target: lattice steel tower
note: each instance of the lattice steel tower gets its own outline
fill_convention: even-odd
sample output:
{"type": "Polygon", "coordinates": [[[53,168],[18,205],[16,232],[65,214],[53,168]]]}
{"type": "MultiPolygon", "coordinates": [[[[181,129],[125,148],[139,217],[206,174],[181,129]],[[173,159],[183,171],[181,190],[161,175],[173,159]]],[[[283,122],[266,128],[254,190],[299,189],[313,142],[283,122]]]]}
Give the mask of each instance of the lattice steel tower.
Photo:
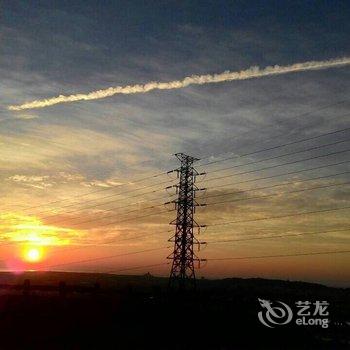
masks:
{"type": "Polygon", "coordinates": [[[198,188],[195,184],[196,176],[200,175],[192,164],[200,159],[181,153],[174,154],[181,162],[180,168],[176,169],[179,177],[179,184],[175,186],[178,194],[178,198],[170,203],[174,203],[177,211],[177,218],[170,223],[176,226],[174,235],[168,240],[174,243],[174,251],[167,257],[172,260],[172,266],[169,281],[169,287],[182,289],[187,288],[194,288],[196,283],[195,280],[195,272],[194,261],[201,261],[194,252],[194,244],[202,244],[194,236],[194,228],[202,227],[194,220],[195,207],[204,204],[198,204],[195,199],[197,191],[204,190],[198,188]]]}

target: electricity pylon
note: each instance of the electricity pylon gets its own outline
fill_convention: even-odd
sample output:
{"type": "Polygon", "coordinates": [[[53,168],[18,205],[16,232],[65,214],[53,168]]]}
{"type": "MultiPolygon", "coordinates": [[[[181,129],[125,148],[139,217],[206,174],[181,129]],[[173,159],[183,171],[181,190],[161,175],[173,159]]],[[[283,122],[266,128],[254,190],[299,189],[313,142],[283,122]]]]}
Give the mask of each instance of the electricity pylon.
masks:
{"type": "Polygon", "coordinates": [[[196,177],[205,173],[199,174],[192,164],[200,159],[198,159],[182,153],[178,153],[174,155],[180,160],[181,164],[179,168],[170,172],[176,171],[179,178],[179,184],[175,186],[178,194],[178,198],[170,203],[174,203],[177,211],[177,218],[169,223],[176,226],[175,233],[169,240],[169,242],[174,242],[174,250],[167,258],[172,260],[172,266],[169,281],[169,288],[188,289],[194,289],[196,285],[194,261],[199,263],[205,259],[199,259],[194,252],[194,243],[199,245],[205,242],[199,242],[194,236],[194,228],[198,228],[203,227],[194,220],[194,215],[196,206],[202,206],[205,204],[198,204],[195,199],[197,191],[205,190],[202,188],[200,189],[195,185],[196,177]]]}

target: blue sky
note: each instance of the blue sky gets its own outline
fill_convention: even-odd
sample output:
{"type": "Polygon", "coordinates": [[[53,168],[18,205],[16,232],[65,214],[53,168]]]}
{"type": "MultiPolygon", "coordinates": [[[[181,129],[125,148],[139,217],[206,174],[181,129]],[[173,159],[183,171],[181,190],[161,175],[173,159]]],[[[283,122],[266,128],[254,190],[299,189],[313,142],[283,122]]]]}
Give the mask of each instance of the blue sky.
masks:
{"type": "Polygon", "coordinates": [[[37,204],[63,197],[66,192],[78,194],[90,187],[107,186],[176,167],[175,152],[185,152],[198,157],[216,156],[225,152],[239,153],[272,144],[277,140],[286,141],[346,127],[349,121],[350,91],[350,71],[348,67],[297,73],[251,80],[189,87],[180,90],[156,91],[141,95],[120,95],[96,101],[85,101],[17,112],[8,111],[8,105],[65,94],[94,91],[112,86],[180,79],[189,75],[220,73],[226,70],[236,71],[254,66],[284,65],[313,60],[326,60],[350,55],[350,2],[344,1],[7,1],[2,2],[0,62],[0,118],[2,194],[8,204],[33,202],[37,204]]]}

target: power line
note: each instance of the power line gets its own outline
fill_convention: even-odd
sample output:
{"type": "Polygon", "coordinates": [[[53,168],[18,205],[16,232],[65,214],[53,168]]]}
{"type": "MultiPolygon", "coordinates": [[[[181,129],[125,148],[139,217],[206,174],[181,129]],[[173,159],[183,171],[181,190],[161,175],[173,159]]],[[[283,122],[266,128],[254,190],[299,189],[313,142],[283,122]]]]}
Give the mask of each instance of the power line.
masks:
{"type": "MultiPolygon", "coordinates": [[[[92,220],[89,220],[82,222],[79,223],[79,222],[72,225],[77,225],[88,222],[95,221],[93,218],[92,220]]],[[[159,207],[162,205],[158,205],[156,206],[152,206],[144,208],[143,208],[144,210],[149,209],[156,208],[154,207],[159,207]]],[[[106,219],[112,216],[105,216],[103,217],[102,217],[96,220],[104,219],[106,219]]],[[[139,211],[137,210],[132,210],[130,211],[122,214],[128,214],[132,212],[139,211]]],[[[260,197],[255,197],[251,198],[247,198],[249,199],[258,198],[262,198],[260,197]]],[[[96,206],[100,205],[98,204],[96,205],[94,206],[96,206]]],[[[224,201],[225,202],[220,202],[222,203],[226,202],[224,201]]],[[[215,203],[218,204],[220,203],[215,203]]],[[[122,207],[117,207],[120,208],[122,207]]],[[[58,221],[61,222],[63,221],[58,221]]],[[[291,193],[293,193],[292,191],[291,193]]],[[[213,202],[212,204],[214,204],[213,202]]],[[[54,216],[56,216],[55,214],[54,216]]]]}
{"type": "MultiPolygon", "coordinates": [[[[333,174],[311,178],[300,180],[286,182],[279,184],[272,185],[260,187],[256,187],[251,189],[246,189],[238,191],[234,191],[223,193],[209,195],[201,197],[201,199],[208,199],[208,198],[224,196],[232,194],[237,194],[261,190],[274,188],[293,184],[298,184],[306,182],[311,181],[328,178],[332,177],[337,176],[348,174],[350,173],[350,171],[345,171],[347,172],[344,172],[333,174]]],[[[214,188],[226,186],[229,184],[226,184],[222,186],[218,186],[214,187],[214,188]]],[[[235,184],[234,182],[233,185],[235,184]]]]}
{"type": "Polygon", "coordinates": [[[350,184],[350,182],[345,182],[341,183],[331,184],[319,186],[298,190],[281,192],[265,195],[251,197],[247,198],[243,198],[231,200],[215,202],[211,203],[207,203],[206,206],[215,205],[220,204],[233,202],[244,201],[254,199],[268,198],[271,197],[278,195],[284,194],[299,193],[307,191],[311,191],[311,190],[328,188],[338,186],[346,185],[350,184]]]}
{"type": "MultiPolygon", "coordinates": [[[[54,267],[65,266],[75,264],[85,263],[110,259],[118,257],[126,256],[144,253],[159,250],[167,249],[169,247],[160,247],[156,248],[146,249],[142,250],[133,252],[118,254],[100,257],[87,259],[65,263],[50,265],[46,266],[45,269],[54,267]]],[[[40,272],[43,269],[39,269],[40,272]]]]}
{"type": "Polygon", "coordinates": [[[168,212],[170,212],[170,210],[165,210],[156,213],[152,213],[140,216],[128,218],[127,219],[119,220],[111,222],[105,223],[100,224],[99,227],[107,226],[110,225],[117,224],[129,221],[131,221],[143,218],[152,216],[157,215],[168,212]]]}
{"type": "MultiPolygon", "coordinates": [[[[121,239],[115,240],[111,243],[116,243],[125,241],[137,239],[141,238],[154,236],[160,234],[173,232],[169,230],[168,231],[156,232],[149,233],[132,237],[123,238],[121,239]]],[[[104,245],[108,245],[110,243],[104,243],[104,245]]]]}
{"type": "MultiPolygon", "coordinates": [[[[165,210],[157,213],[152,213],[140,216],[132,217],[121,220],[111,222],[107,223],[100,224],[99,227],[113,224],[117,224],[122,222],[135,220],[141,218],[152,216],[172,211],[173,210],[165,210]]],[[[98,220],[100,219],[94,219],[96,218],[82,222],[73,223],[71,226],[82,225],[80,224],[91,222],[98,220]]],[[[62,221],[54,222],[51,224],[60,224],[67,221],[68,220],[64,220],[62,221]]],[[[163,204],[159,205],[146,208],[149,209],[159,207],[165,205],[163,204]]],[[[110,218],[116,216],[114,215],[109,215],[102,218],[105,219],[110,218]]],[[[129,211],[129,213],[132,212],[134,211],[129,211]]],[[[124,214],[128,214],[128,211],[127,213],[124,214]]]]}
{"type": "MultiPolygon", "coordinates": [[[[120,184],[105,188],[103,188],[93,191],[88,192],[83,194],[72,196],[69,198],[53,201],[46,203],[45,206],[58,203],[67,201],[71,200],[75,198],[79,198],[93,194],[115,189],[121,187],[126,186],[144,181],[161,176],[167,174],[167,172],[162,172],[164,173],[159,173],[133,181],[129,183],[120,184]]],[[[155,184],[137,189],[120,193],[118,194],[122,194],[128,192],[132,192],[137,190],[142,189],[161,184],[162,183],[157,183],[159,184],[155,184]]],[[[44,206],[45,205],[35,205],[37,206],[33,206],[25,208],[22,210],[27,210],[39,208],[44,206]]],[[[69,205],[61,206],[62,207],[72,206],[80,203],[78,202],[79,203],[74,203],[69,205]]],[[[169,183],[169,179],[168,181],[162,182],[163,183],[169,183]]],[[[84,201],[84,203],[85,203],[90,201],[84,201]]],[[[107,197],[101,197],[104,198],[109,198],[107,197]]],[[[113,196],[117,194],[112,195],[113,196]]]]}
{"type": "MultiPolygon", "coordinates": [[[[155,185],[144,186],[141,188],[129,191],[127,191],[100,198],[98,200],[118,196],[126,193],[135,192],[139,190],[140,190],[152,187],[159,184],[153,184],[155,185]]],[[[88,209],[93,208],[107,204],[114,202],[115,201],[109,201],[111,202],[96,204],[87,208],[82,208],[84,209],[88,209]]],[[[135,198],[133,197],[143,196],[143,195],[157,192],[159,190],[155,190],[144,193],[141,193],[131,197],[135,198]]],[[[68,204],[70,205],[63,206],[60,208],[69,207],[70,207],[77,204],[68,204]]],[[[224,177],[221,177],[217,178],[209,179],[206,181],[210,181],[223,178],[224,177]]],[[[65,213],[65,214],[74,212],[79,211],[82,209],[78,209],[68,212],[65,213]]],[[[232,174],[226,177],[228,177],[238,175],[243,173],[240,173],[236,174],[232,174]]],[[[51,216],[45,217],[43,218],[50,218],[58,215],[60,214],[56,214],[51,216]]],[[[328,165],[331,166],[344,163],[346,162],[342,162],[340,163],[339,163],[328,165]]],[[[97,200],[89,200],[90,201],[85,201],[85,203],[89,202],[93,202],[97,200]]],[[[117,208],[123,208],[131,205],[127,205],[125,206],[121,206],[117,208]]],[[[168,181],[167,181],[159,183],[161,184],[168,183],[168,181]]],[[[279,164],[281,165],[276,165],[278,166],[282,166],[284,164],[279,164]]],[[[217,186],[218,187],[226,186],[227,185],[223,185],[221,186],[217,186]]],[[[253,171],[258,171],[262,169],[257,169],[259,170],[255,170],[253,171]]],[[[321,167],[325,167],[327,166],[323,166],[321,167]]],[[[299,160],[302,161],[304,160],[299,160]]],[[[267,168],[262,168],[265,169],[267,168]]],[[[306,171],[309,169],[305,170],[306,171]]]]}
{"type": "Polygon", "coordinates": [[[137,266],[133,267],[125,268],[116,270],[112,270],[105,272],[108,273],[114,273],[126,271],[139,269],[143,268],[147,268],[161,266],[169,265],[169,263],[157,263],[159,264],[142,265],[137,266]]]}
{"type": "MultiPolygon", "coordinates": [[[[239,158],[263,152],[273,150],[278,148],[285,147],[291,145],[316,139],[322,137],[350,130],[350,128],[343,128],[345,129],[340,129],[330,132],[325,133],[312,137],[306,138],[299,140],[286,143],[277,145],[270,147],[243,154],[239,155],[236,155],[222,159],[209,162],[199,165],[199,167],[200,167],[217,163],[232,159],[239,158]]],[[[207,158],[202,158],[201,160],[205,159],[210,157],[205,157],[207,158]]]]}
{"type": "MultiPolygon", "coordinates": [[[[104,205],[111,203],[116,201],[109,201],[111,202],[96,204],[92,206],[86,207],[88,208],[82,208],[85,209],[93,208],[104,205]]],[[[158,192],[157,191],[156,189],[155,191],[151,191],[133,196],[131,197],[136,197],[150,193],[158,192]]],[[[118,193],[111,196],[103,197],[100,199],[107,198],[108,198],[121,195],[123,193],[118,193]]],[[[111,208],[113,209],[111,210],[127,207],[132,205],[127,205],[123,206],[120,206],[116,208],[111,208]]],[[[66,214],[79,211],[82,209],[76,209],[78,210],[74,210],[64,213],[66,214]]],[[[47,218],[53,217],[58,215],[60,214],[55,214],[55,215],[47,217],[45,218],[47,218]]],[[[143,189],[148,187],[149,186],[144,186],[143,189]]],[[[155,185],[150,185],[150,187],[153,187],[155,185]]],[[[73,205],[69,205],[65,207],[68,207],[73,205]]],[[[138,189],[133,190],[136,191],[140,189],[138,189]]],[[[165,182],[166,183],[169,181],[165,182]]],[[[131,192],[130,190],[129,193],[131,192]]],[[[137,204],[139,203],[134,203],[137,204]]]]}
{"type": "Polygon", "coordinates": [[[339,162],[315,167],[293,171],[280,174],[270,175],[268,176],[255,179],[244,180],[242,181],[215,186],[215,188],[224,187],[230,185],[236,185],[244,183],[252,182],[256,182],[256,181],[269,179],[286,175],[291,175],[314,170],[317,170],[330,167],[330,166],[334,166],[346,164],[350,162],[350,160],[346,160],[348,161],[339,162]]]}
{"type": "Polygon", "coordinates": [[[324,147],[331,146],[342,143],[350,141],[350,139],[347,139],[343,140],[327,144],[321,145],[306,149],[287,153],[280,155],[275,156],[254,161],[243,164],[240,164],[224,168],[218,169],[209,172],[211,173],[215,173],[215,172],[227,170],[239,167],[256,164],[266,161],[278,159],[283,157],[302,153],[313,150],[319,149],[324,147]]]}
{"type": "MultiPolygon", "coordinates": [[[[73,196],[69,198],[59,200],[50,202],[45,205],[54,204],[69,200],[86,196],[92,194],[113,189],[117,187],[126,186],[131,184],[121,184],[114,186],[100,189],[79,195],[73,196]]],[[[317,138],[323,136],[332,134],[350,129],[349,127],[344,129],[338,130],[331,132],[319,135],[314,137],[293,142],[288,144],[292,144],[305,141],[311,139],[317,138]]],[[[161,176],[166,174],[168,172],[164,172],[156,174],[150,176],[139,179],[132,182],[133,184],[161,176]]],[[[241,155],[239,156],[241,157],[268,150],[269,149],[263,149],[265,150],[260,150],[253,152],[241,155]]],[[[44,205],[39,205],[37,206],[33,206],[22,209],[24,210],[35,209],[44,205]]],[[[272,149],[276,148],[281,147],[287,144],[275,146],[272,149]]],[[[74,203],[63,207],[75,205],[80,203],[74,203]]],[[[323,145],[318,147],[324,147],[328,145],[323,145]]],[[[345,142],[346,141],[341,141],[336,143],[345,142]]],[[[200,166],[207,165],[210,163],[208,163],[200,166]]],[[[237,166],[243,166],[242,164],[237,166]]],[[[216,170],[212,172],[220,171],[216,170]]],[[[102,198],[108,198],[107,196],[102,198]]],[[[296,153],[303,152],[300,151],[296,153]]],[[[216,163],[220,161],[215,161],[216,163]]],[[[248,164],[253,164],[252,162],[248,164]]],[[[230,158],[224,159],[226,160],[230,158]]],[[[271,158],[272,159],[275,157],[271,158]]],[[[225,170],[227,169],[222,169],[225,170]]]]}
{"type": "Polygon", "coordinates": [[[326,251],[318,252],[300,253],[290,254],[270,255],[253,256],[239,257],[232,257],[218,258],[206,259],[209,261],[219,261],[230,260],[251,259],[274,258],[289,257],[319,255],[337,254],[350,253],[350,250],[342,250],[338,251],[326,251]]]}
{"type": "MultiPolygon", "coordinates": [[[[88,271],[91,273],[101,273],[112,274],[125,271],[141,269],[142,268],[149,268],[158,266],[162,266],[169,265],[169,263],[159,263],[155,264],[145,265],[140,265],[132,267],[115,270],[111,270],[103,272],[99,271],[98,272],[94,271],[88,271]]],[[[85,273],[87,271],[83,271],[79,270],[79,271],[74,270],[69,272],[74,272],[78,273],[83,272],[85,273]]],[[[15,270],[6,270],[6,272],[18,272],[15,270]]],[[[47,271],[45,270],[40,270],[43,271],[47,271]]],[[[57,271],[61,271],[59,270],[54,270],[57,271]]],[[[30,271],[32,270],[27,270],[30,271]]]]}
{"type": "MultiPolygon", "coordinates": [[[[100,203],[89,206],[76,209],[69,211],[65,211],[64,214],[70,214],[75,212],[79,212],[82,210],[92,209],[109,204],[123,201],[123,199],[116,199],[114,200],[100,203]]],[[[115,209],[128,207],[150,201],[157,200],[163,198],[167,198],[163,196],[161,197],[157,197],[150,199],[142,201],[132,203],[123,205],[122,206],[105,209],[103,210],[113,210],[115,209]]],[[[129,200],[127,199],[143,196],[149,194],[158,192],[160,190],[153,190],[148,192],[147,192],[134,195],[135,196],[130,196],[124,199],[125,200],[129,200]]],[[[60,215],[60,213],[51,216],[45,217],[43,218],[47,218],[55,216],[60,215]]],[[[105,198],[106,197],[101,197],[103,198],[98,198],[97,200],[105,198]]],[[[114,195],[117,196],[118,194],[114,195]]]]}
{"type": "Polygon", "coordinates": [[[167,231],[154,232],[140,235],[131,237],[119,238],[114,239],[107,242],[102,243],[98,244],[75,244],[80,247],[80,249],[88,248],[93,247],[111,247],[111,243],[112,244],[116,243],[117,244],[121,242],[133,240],[146,237],[152,237],[156,235],[163,234],[167,234],[171,232],[173,232],[169,230],[167,231]]]}
{"type": "MultiPolygon", "coordinates": [[[[146,217],[148,217],[167,212],[170,210],[166,210],[158,213],[152,213],[140,216],[128,218],[123,220],[120,220],[112,222],[99,225],[99,227],[104,226],[106,226],[123,222],[135,220],[146,217]]],[[[151,235],[151,234],[143,234],[145,235],[141,235],[133,237],[124,238],[116,240],[111,241],[103,244],[103,245],[107,245],[111,243],[118,243],[118,242],[131,240],[146,237],[152,236],[151,235]]],[[[9,245],[19,243],[29,243],[25,241],[21,242],[11,242],[0,244],[0,246],[5,245],[9,245]]],[[[168,231],[154,232],[152,235],[159,234],[172,232],[169,229],[168,231]]],[[[91,244],[89,245],[85,245],[86,249],[92,246],[99,246],[95,244],[91,244]]]]}
{"type": "MultiPolygon", "coordinates": [[[[147,202],[151,202],[155,200],[167,198],[169,197],[169,195],[167,196],[158,197],[151,199],[137,202],[130,204],[104,209],[104,211],[112,211],[116,209],[122,209],[139,204],[147,202]]],[[[116,200],[115,200],[103,203],[92,205],[88,207],[81,208],[66,212],[62,213],[64,215],[82,211],[83,210],[97,208],[97,207],[116,202],[118,201],[119,202],[123,200],[118,199],[116,200]]],[[[155,193],[159,190],[154,190],[156,191],[152,191],[144,193],[129,197],[128,199],[151,193],[155,193]]],[[[42,220],[45,219],[49,219],[60,215],[60,214],[61,213],[48,216],[43,217],[39,218],[42,220]]],[[[52,224],[65,222],[70,220],[68,219],[62,219],[60,220],[56,220],[53,222],[50,223],[52,224]]],[[[134,210],[122,213],[123,214],[127,214],[131,212],[147,209],[148,208],[143,208],[135,210],[134,210]]],[[[80,215],[79,218],[86,217],[86,216],[91,217],[91,213],[86,215],[80,215]]]]}
{"type": "Polygon", "coordinates": [[[350,206],[345,206],[347,207],[334,208],[330,209],[326,209],[314,211],[305,212],[288,214],[279,216],[266,217],[253,219],[244,220],[232,221],[225,222],[221,223],[217,223],[206,225],[207,226],[216,226],[227,225],[237,223],[250,222],[266,220],[282,218],[291,217],[295,216],[313,214],[318,213],[335,211],[349,209],[350,207],[350,206]]]}
{"type": "MultiPolygon", "coordinates": [[[[95,199],[85,200],[84,203],[96,202],[96,200],[99,200],[114,197],[129,193],[131,193],[160,185],[169,183],[169,180],[155,184],[152,184],[147,186],[143,186],[139,188],[133,190],[129,190],[121,192],[106,196],[95,199]]],[[[77,203],[70,204],[62,206],[60,206],[60,209],[70,207],[81,204],[81,202],[77,202],[77,203]]],[[[153,193],[153,191],[146,193],[140,193],[138,196],[143,196],[144,194],[153,193]]],[[[46,212],[49,210],[45,210],[43,211],[37,212],[37,214],[44,213],[42,212],[46,212]]],[[[136,197],[138,197],[137,196],[133,196],[136,197]]],[[[37,206],[40,207],[42,206],[37,206]]]]}
{"type": "MultiPolygon", "coordinates": [[[[344,128],[344,129],[332,131],[333,132],[326,133],[309,138],[288,143],[287,144],[279,145],[265,149],[260,150],[241,155],[238,157],[254,154],[258,152],[262,152],[268,150],[284,146],[291,144],[302,142],[313,139],[328,135],[333,134],[350,129],[350,128],[344,128]]],[[[129,184],[122,184],[111,187],[100,189],[90,192],[55,201],[50,202],[45,205],[55,204],[60,202],[67,201],[99,192],[112,189],[116,187],[125,186],[129,184]]],[[[150,176],[133,181],[133,183],[141,182],[142,181],[160,176],[166,174],[166,171],[161,173],[155,174],[150,176]]],[[[316,110],[316,111],[324,109],[329,107],[335,105],[342,103],[347,102],[345,99],[334,104],[327,105],[316,110]]],[[[202,166],[219,162],[226,160],[225,158],[224,160],[220,160],[200,165],[202,166]]],[[[26,208],[23,210],[33,209],[37,207],[41,207],[42,205],[34,206],[26,208]]],[[[302,113],[301,116],[302,116],[314,113],[315,112],[302,113]]],[[[56,143],[57,145],[66,147],[65,145],[56,143]]],[[[209,158],[212,156],[201,158],[203,159],[209,158]]],[[[235,157],[230,157],[226,159],[233,159],[235,157]]],[[[53,143],[55,142],[50,142],[53,143]]]]}
{"type": "MultiPolygon", "coordinates": [[[[348,102],[348,100],[341,100],[341,101],[323,106],[315,110],[297,115],[294,115],[293,117],[294,119],[307,116],[307,115],[311,115],[315,113],[316,112],[326,109],[330,107],[348,102]]],[[[274,140],[275,140],[276,137],[280,135],[284,137],[285,133],[279,133],[279,134],[269,138],[267,141],[274,140]]],[[[239,136],[242,136],[247,134],[251,132],[251,130],[240,134],[239,136]]],[[[261,141],[259,141],[254,143],[251,145],[261,144],[261,141]]],[[[201,158],[201,160],[213,157],[211,156],[206,156],[208,157],[201,158]]],[[[271,126],[266,126],[268,127],[262,128],[265,129],[271,129],[271,126]]],[[[255,131],[259,130],[259,132],[261,132],[261,128],[257,129],[255,129],[255,131]]],[[[238,148],[238,149],[242,149],[243,147],[238,148]]],[[[229,152],[225,152],[224,154],[228,153],[229,152]]]]}
{"type": "MultiPolygon", "coordinates": [[[[168,231],[157,232],[153,232],[152,234],[146,234],[133,237],[129,237],[116,240],[116,239],[113,240],[103,244],[93,244],[79,245],[72,247],[71,246],[66,249],[65,248],[67,247],[61,247],[63,248],[63,252],[75,250],[81,250],[89,248],[98,246],[99,247],[105,246],[107,247],[111,247],[110,243],[115,243],[132,240],[147,237],[153,236],[157,234],[167,233],[167,234],[172,231],[168,230],[168,231]]],[[[11,241],[13,242],[9,242],[0,244],[0,246],[16,244],[21,243],[29,243],[25,241],[17,242],[11,241]]],[[[134,254],[136,253],[131,253],[134,254]]]]}
{"type": "MultiPolygon", "coordinates": [[[[323,145],[315,147],[305,150],[289,153],[282,155],[269,158],[253,162],[248,163],[246,164],[238,165],[227,168],[215,170],[213,172],[230,169],[233,168],[252,164],[259,163],[263,161],[268,160],[279,158],[284,156],[289,155],[295,154],[308,151],[309,150],[317,149],[323,147],[333,145],[344,142],[349,141],[347,140],[342,140],[344,141],[339,141],[334,143],[323,145]]],[[[108,198],[121,195],[122,194],[126,192],[122,192],[122,193],[113,194],[113,195],[105,197],[103,197],[100,199],[107,198],[108,198]]],[[[152,187],[155,185],[151,185],[149,186],[143,186],[142,188],[133,190],[134,191],[128,191],[129,193],[135,191],[142,189],[149,188],[147,187],[152,187]]],[[[96,207],[100,205],[105,205],[105,203],[103,203],[96,205],[92,206],[92,207],[96,207]]],[[[69,207],[76,204],[69,204],[71,205],[63,206],[64,207],[69,207]]],[[[216,178],[209,180],[206,181],[210,181],[215,179],[216,178]]],[[[278,166],[282,166],[284,164],[282,164],[278,166]]],[[[167,181],[163,183],[167,183],[169,181],[167,181]]],[[[151,193],[155,191],[152,191],[148,193],[151,193]]],[[[80,209],[76,210],[76,211],[80,211],[80,209]]],[[[96,201],[94,200],[89,200],[92,201],[96,201]]],[[[74,211],[70,211],[73,212],[75,212],[74,211]]],[[[139,194],[142,195],[144,194],[139,194]]],[[[110,203],[113,201],[109,202],[110,203]]]]}
{"type": "Polygon", "coordinates": [[[337,229],[322,231],[313,231],[290,234],[277,235],[253,237],[248,238],[236,239],[226,239],[220,240],[206,241],[207,244],[216,244],[234,242],[242,241],[259,240],[269,239],[278,238],[293,237],[297,237],[305,235],[310,235],[327,233],[334,232],[348,231],[350,228],[350,226],[344,229],[337,229]]]}
{"type": "Polygon", "coordinates": [[[286,162],[284,163],[271,166],[258,169],[241,172],[223,176],[210,179],[203,180],[203,182],[207,182],[219,179],[241,175],[243,175],[265,170],[271,169],[287,165],[295,164],[301,162],[320,158],[338,154],[345,153],[350,151],[350,149],[346,149],[346,150],[339,151],[317,156],[306,158],[294,161],[286,162]]]}
{"type": "MultiPolygon", "coordinates": [[[[281,145],[278,145],[268,149],[263,149],[248,153],[238,156],[241,157],[257,153],[258,152],[262,152],[268,150],[273,149],[291,144],[302,142],[320,137],[337,133],[344,131],[349,130],[350,128],[346,128],[338,130],[337,130],[319,135],[309,138],[296,141],[281,145]]],[[[121,184],[112,187],[100,189],[94,191],[79,195],[73,196],[69,198],[63,199],[47,203],[47,205],[52,204],[58,203],[64,201],[71,200],[70,198],[77,198],[81,197],[95,193],[112,189],[118,187],[127,185],[129,184],[121,184]]],[[[146,177],[133,181],[133,183],[144,181],[148,179],[154,178],[166,174],[166,171],[161,173],[156,174],[146,177]]],[[[31,209],[36,207],[38,206],[32,206],[25,209],[31,209]]],[[[209,163],[208,163],[200,165],[201,166],[208,165],[209,163]]],[[[225,160],[218,160],[220,161],[214,161],[216,162],[223,161],[225,160]]],[[[210,161],[210,165],[211,164],[215,163],[210,161]]],[[[228,158],[226,159],[232,159],[232,157],[228,158]]]]}
{"type": "MultiPolygon", "coordinates": [[[[81,222],[79,221],[76,223],[71,224],[70,226],[74,226],[96,221],[103,219],[107,219],[110,218],[115,217],[115,214],[111,214],[113,215],[101,216],[103,217],[94,218],[87,220],[81,222]]],[[[162,204],[142,208],[142,210],[152,209],[164,206],[163,202],[162,204]]],[[[140,209],[135,209],[137,210],[133,210],[123,213],[123,215],[126,215],[130,213],[140,211],[140,209]]],[[[59,224],[61,221],[58,221],[59,224]]],[[[64,220],[64,222],[66,221],[68,220],[64,220]]],[[[53,223],[57,223],[57,222],[53,222],[53,223]]]]}

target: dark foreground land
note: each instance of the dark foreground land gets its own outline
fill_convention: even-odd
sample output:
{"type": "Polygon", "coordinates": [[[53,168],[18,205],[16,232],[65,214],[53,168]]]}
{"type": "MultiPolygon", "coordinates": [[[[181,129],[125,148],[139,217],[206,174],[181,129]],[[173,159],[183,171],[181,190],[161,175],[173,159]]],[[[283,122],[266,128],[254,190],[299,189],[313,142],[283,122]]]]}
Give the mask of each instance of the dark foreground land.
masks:
{"type": "Polygon", "coordinates": [[[290,282],[274,280],[250,279],[199,280],[197,295],[175,295],[167,293],[167,279],[149,276],[120,276],[96,274],[66,273],[38,273],[33,272],[19,275],[0,273],[0,349],[169,349],[301,349],[350,349],[350,290],[300,282],[290,282]],[[268,328],[259,322],[257,315],[261,308],[257,299],[281,300],[291,306],[298,300],[307,301],[325,300],[329,302],[329,312],[330,325],[327,329],[320,326],[298,326],[294,323],[268,328]]]}

